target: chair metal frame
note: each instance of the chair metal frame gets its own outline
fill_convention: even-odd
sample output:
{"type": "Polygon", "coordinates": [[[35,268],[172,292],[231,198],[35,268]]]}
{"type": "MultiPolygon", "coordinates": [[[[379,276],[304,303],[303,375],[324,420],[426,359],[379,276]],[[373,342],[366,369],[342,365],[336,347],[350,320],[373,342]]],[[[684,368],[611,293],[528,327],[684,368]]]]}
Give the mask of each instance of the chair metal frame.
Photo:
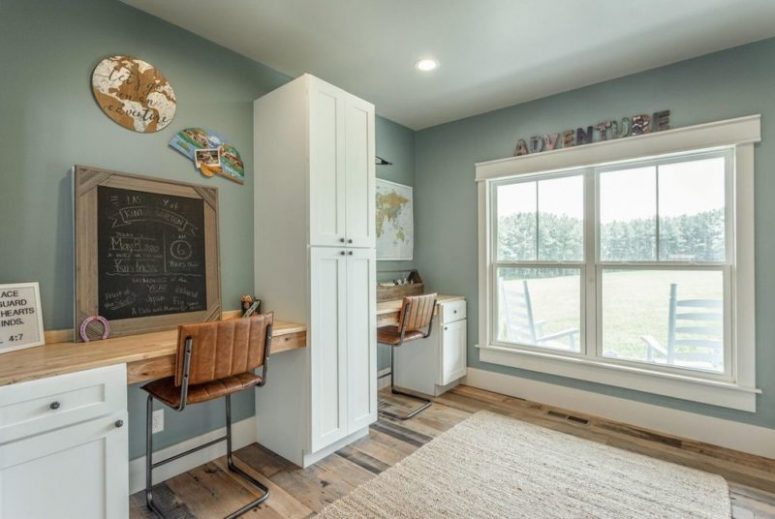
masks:
{"type": "MultiPolygon", "coordinates": [[[[152,419],[153,411],[153,397],[150,393],[147,398],[146,407],[146,480],[145,495],[147,507],[161,518],[166,517],[153,500],[152,487],[152,472],[156,468],[223,441],[227,443],[227,465],[229,470],[241,476],[261,491],[261,496],[228,515],[225,519],[234,519],[265,502],[269,496],[269,489],[263,484],[235,465],[233,457],[232,440],[231,394],[224,395],[225,403],[226,435],[220,437],[193,448],[154,463],[152,459],[153,449],[152,419]]],[[[187,404],[191,357],[193,345],[193,338],[189,336],[185,338],[183,369],[183,378],[180,388],[180,400],[178,406],[173,407],[160,400],[162,404],[177,412],[181,412],[186,408],[187,404]]],[[[264,354],[263,353],[261,382],[254,387],[261,387],[265,385],[267,377],[267,361],[271,345],[272,333],[272,324],[268,324],[266,332],[264,354]]]]}
{"type": "MultiPolygon", "coordinates": [[[[432,400],[413,394],[401,391],[395,388],[394,381],[395,366],[394,361],[394,349],[403,345],[409,311],[408,311],[413,303],[410,302],[402,311],[402,321],[400,324],[400,342],[396,345],[390,345],[390,360],[391,364],[390,381],[391,393],[421,401],[423,404],[416,409],[407,414],[403,415],[387,411],[381,411],[384,415],[402,420],[407,420],[415,416],[432,405],[432,400]]],[[[427,330],[421,339],[427,339],[431,335],[435,314],[437,310],[436,306],[438,299],[434,299],[431,315],[427,330]]]]}

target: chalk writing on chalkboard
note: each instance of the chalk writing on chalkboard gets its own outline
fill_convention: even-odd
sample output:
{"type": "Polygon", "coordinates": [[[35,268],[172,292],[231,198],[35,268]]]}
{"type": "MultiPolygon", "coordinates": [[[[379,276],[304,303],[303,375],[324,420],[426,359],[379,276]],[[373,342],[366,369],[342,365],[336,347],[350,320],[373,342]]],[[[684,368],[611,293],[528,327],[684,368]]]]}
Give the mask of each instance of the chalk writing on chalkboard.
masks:
{"type": "Polygon", "coordinates": [[[199,311],[207,309],[204,222],[204,200],[177,196],[98,186],[98,288],[99,314],[110,320],[199,311]]]}

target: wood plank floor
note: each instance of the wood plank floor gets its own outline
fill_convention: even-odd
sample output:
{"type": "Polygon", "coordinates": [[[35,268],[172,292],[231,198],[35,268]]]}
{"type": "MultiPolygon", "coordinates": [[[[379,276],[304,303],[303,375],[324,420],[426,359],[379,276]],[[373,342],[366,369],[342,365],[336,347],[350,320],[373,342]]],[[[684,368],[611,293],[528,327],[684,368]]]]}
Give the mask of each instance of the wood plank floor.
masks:
{"type": "MultiPolygon", "coordinates": [[[[410,454],[423,445],[477,411],[485,409],[595,441],[721,474],[729,481],[734,519],[775,519],[775,494],[761,489],[775,491],[775,475],[770,464],[760,458],[721,460],[725,453],[714,451],[708,456],[709,446],[690,442],[677,443],[662,435],[648,435],[625,426],[465,386],[461,386],[437,399],[430,408],[413,419],[403,422],[380,415],[379,421],[371,426],[369,435],[306,469],[299,468],[255,443],[234,453],[239,465],[270,488],[271,498],[262,506],[247,513],[244,517],[271,518],[297,518],[313,516],[323,508],[410,454]]],[[[196,468],[156,486],[154,496],[169,518],[182,519],[222,517],[250,500],[255,490],[226,469],[225,457],[196,468]]],[[[130,497],[130,518],[135,519],[154,517],[145,508],[143,493],[137,493],[130,497]]],[[[380,397],[390,406],[400,411],[412,403],[385,393],[380,397]]]]}

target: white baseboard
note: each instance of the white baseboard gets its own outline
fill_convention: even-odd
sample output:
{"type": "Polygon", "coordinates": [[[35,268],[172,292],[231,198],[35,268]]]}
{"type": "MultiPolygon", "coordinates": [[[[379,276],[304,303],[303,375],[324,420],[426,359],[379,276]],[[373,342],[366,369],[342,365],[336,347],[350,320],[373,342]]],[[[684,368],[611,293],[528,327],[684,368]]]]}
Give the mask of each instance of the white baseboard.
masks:
{"type": "MultiPolygon", "coordinates": [[[[217,458],[226,455],[226,442],[224,441],[162,466],[154,470],[152,483],[157,484],[217,458]]],[[[156,461],[170,457],[227,434],[224,427],[154,452],[153,458],[156,461]]],[[[257,433],[255,416],[253,416],[232,424],[232,441],[234,450],[241,448],[256,442],[257,433]]],[[[145,456],[129,461],[129,480],[130,494],[145,489],[145,456]]]]}
{"type": "Polygon", "coordinates": [[[384,389],[390,386],[390,378],[391,368],[384,368],[386,369],[379,370],[377,374],[378,378],[378,390],[384,389]]]}
{"type": "Polygon", "coordinates": [[[463,383],[475,387],[548,405],[625,423],[667,434],[703,442],[769,458],[775,458],[775,429],[747,424],[606,395],[469,367],[463,383]]]}

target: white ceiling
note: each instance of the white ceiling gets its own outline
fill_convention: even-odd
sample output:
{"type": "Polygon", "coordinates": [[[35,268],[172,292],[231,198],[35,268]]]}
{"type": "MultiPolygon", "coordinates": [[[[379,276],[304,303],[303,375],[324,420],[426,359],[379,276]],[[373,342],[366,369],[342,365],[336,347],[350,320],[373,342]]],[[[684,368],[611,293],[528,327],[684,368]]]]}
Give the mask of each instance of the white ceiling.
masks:
{"type": "Polygon", "coordinates": [[[294,77],[307,71],[374,103],[379,114],[414,129],[419,129],[765,38],[775,35],[775,0],[273,0],[121,0],[294,77]],[[413,69],[417,59],[433,56],[442,64],[435,72],[423,73],[413,69]]]}

